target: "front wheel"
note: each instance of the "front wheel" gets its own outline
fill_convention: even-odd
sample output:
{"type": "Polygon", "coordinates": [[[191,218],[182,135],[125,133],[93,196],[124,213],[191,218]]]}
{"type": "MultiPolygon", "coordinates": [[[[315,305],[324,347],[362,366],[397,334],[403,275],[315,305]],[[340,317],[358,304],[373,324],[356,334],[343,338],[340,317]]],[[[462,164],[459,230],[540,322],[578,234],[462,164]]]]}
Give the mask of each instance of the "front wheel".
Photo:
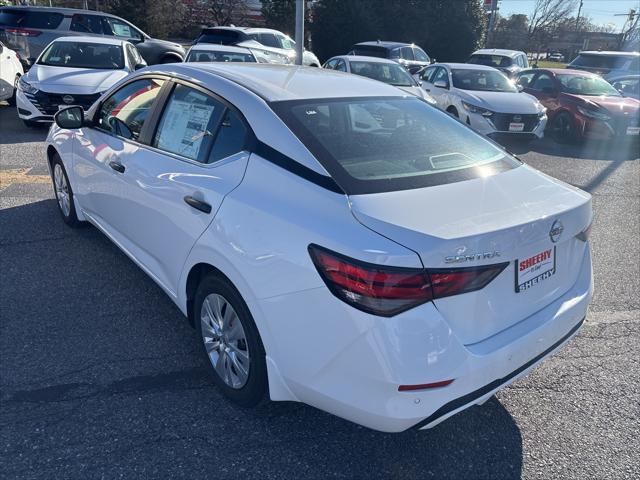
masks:
{"type": "Polygon", "coordinates": [[[230,282],[220,275],[207,275],[198,286],[194,301],[194,319],[203,352],[207,358],[214,381],[224,395],[239,405],[247,407],[258,405],[265,396],[267,389],[267,378],[265,352],[256,326],[245,302],[230,282]]]}
{"type": "Polygon", "coordinates": [[[56,155],[52,162],[52,179],[56,198],[59,210],[64,222],[68,225],[75,228],[82,224],[77,217],[74,201],[73,193],[65,170],[60,157],[56,155]]]}
{"type": "Polygon", "coordinates": [[[565,112],[561,112],[556,115],[552,121],[550,130],[554,139],[559,143],[572,143],[576,141],[577,137],[577,129],[571,115],[565,112]]]}

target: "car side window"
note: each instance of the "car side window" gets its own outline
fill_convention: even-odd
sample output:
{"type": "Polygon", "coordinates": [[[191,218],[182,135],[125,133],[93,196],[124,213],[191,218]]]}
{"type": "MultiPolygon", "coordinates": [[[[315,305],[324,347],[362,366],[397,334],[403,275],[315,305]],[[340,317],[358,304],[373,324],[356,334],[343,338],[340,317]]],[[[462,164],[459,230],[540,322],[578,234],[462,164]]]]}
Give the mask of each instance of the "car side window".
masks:
{"type": "Polygon", "coordinates": [[[347,71],[346,64],[342,59],[339,59],[334,69],[340,71],[345,72],[347,71]]]}
{"type": "Polygon", "coordinates": [[[413,49],[410,47],[402,47],[401,50],[401,58],[407,60],[414,60],[414,56],[413,49]]]}
{"type": "Polygon", "coordinates": [[[523,68],[529,68],[528,60],[526,56],[527,55],[521,55],[521,61],[523,68]]]}
{"type": "Polygon", "coordinates": [[[415,59],[422,62],[428,62],[431,60],[428,56],[422,49],[418,47],[414,47],[414,51],[415,59]]]}
{"type": "Polygon", "coordinates": [[[118,90],[102,103],[98,114],[97,125],[99,129],[129,139],[138,139],[150,111],[164,81],[160,79],[142,79],[130,83],[118,90]]]}
{"type": "Polygon", "coordinates": [[[295,49],[295,42],[288,37],[284,35],[277,35],[277,38],[280,44],[280,48],[288,50],[292,50],[295,49]]]}
{"type": "Polygon", "coordinates": [[[523,88],[531,88],[531,84],[532,80],[535,75],[535,74],[534,70],[530,72],[524,72],[518,75],[516,82],[519,85],[523,88]]]}
{"type": "Polygon", "coordinates": [[[540,73],[534,81],[530,88],[541,91],[548,88],[554,89],[554,84],[552,79],[549,74],[542,72],[544,73],[540,73]]]}
{"type": "Polygon", "coordinates": [[[260,43],[261,43],[266,46],[276,48],[282,48],[275,35],[270,33],[261,33],[260,36],[260,43]]]}
{"type": "Polygon", "coordinates": [[[337,63],[337,59],[333,59],[329,61],[324,65],[324,68],[331,69],[335,69],[335,67],[337,63]]]}
{"type": "Polygon", "coordinates": [[[434,83],[438,81],[444,81],[448,89],[449,85],[449,82],[448,73],[446,69],[441,67],[439,67],[433,78],[433,83],[434,83]]]}
{"type": "Polygon", "coordinates": [[[104,34],[102,18],[96,15],[74,14],[71,20],[70,30],[72,31],[95,34],[104,34]]]}
{"type": "Polygon", "coordinates": [[[247,138],[247,128],[239,116],[232,109],[227,109],[225,113],[216,135],[212,150],[207,163],[213,163],[245,150],[247,138]]]}
{"type": "Polygon", "coordinates": [[[389,55],[389,58],[394,59],[402,58],[401,57],[401,48],[397,48],[397,49],[392,50],[389,55]]]}
{"type": "Polygon", "coordinates": [[[127,39],[142,40],[142,34],[137,30],[130,25],[124,22],[114,18],[110,17],[103,17],[104,34],[121,38],[127,39]]]}
{"type": "Polygon", "coordinates": [[[133,69],[137,63],[138,63],[135,55],[133,51],[133,46],[129,44],[125,44],[125,48],[127,59],[127,60],[131,69],[133,69]]]}
{"type": "Polygon", "coordinates": [[[433,83],[433,78],[432,78],[437,69],[437,67],[427,67],[423,72],[421,75],[421,79],[429,83],[433,83]]]}
{"type": "Polygon", "coordinates": [[[189,159],[203,163],[208,163],[209,152],[219,122],[225,108],[221,103],[209,95],[193,88],[178,84],[169,97],[153,140],[153,146],[165,151],[185,157],[189,159]]]}

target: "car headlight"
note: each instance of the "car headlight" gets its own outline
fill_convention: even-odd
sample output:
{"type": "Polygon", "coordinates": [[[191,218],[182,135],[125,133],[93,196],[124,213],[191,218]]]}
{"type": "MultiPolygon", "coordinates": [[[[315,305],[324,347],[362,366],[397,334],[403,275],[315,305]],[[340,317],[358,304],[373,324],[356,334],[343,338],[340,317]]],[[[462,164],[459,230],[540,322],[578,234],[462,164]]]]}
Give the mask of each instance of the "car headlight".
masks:
{"type": "Polygon", "coordinates": [[[484,108],[473,105],[462,100],[462,104],[465,109],[471,113],[477,113],[483,115],[481,116],[489,117],[493,115],[493,112],[484,108]]]}
{"type": "Polygon", "coordinates": [[[605,121],[611,120],[611,116],[604,112],[587,108],[578,105],[577,110],[583,115],[587,117],[605,121]]]}
{"type": "Polygon", "coordinates": [[[547,110],[540,102],[536,102],[536,107],[538,114],[538,116],[539,118],[545,116],[547,110]]]}
{"type": "Polygon", "coordinates": [[[25,81],[23,77],[21,77],[18,84],[19,89],[26,93],[31,94],[36,94],[39,90],[33,86],[26,81],[25,81]]]}

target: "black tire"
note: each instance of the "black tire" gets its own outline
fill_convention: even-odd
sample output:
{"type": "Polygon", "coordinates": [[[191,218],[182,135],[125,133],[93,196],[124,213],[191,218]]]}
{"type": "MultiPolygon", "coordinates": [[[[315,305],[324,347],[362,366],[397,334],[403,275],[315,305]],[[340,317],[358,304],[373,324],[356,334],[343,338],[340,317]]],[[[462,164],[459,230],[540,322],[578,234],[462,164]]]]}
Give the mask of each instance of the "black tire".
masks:
{"type": "Polygon", "coordinates": [[[451,115],[456,118],[459,118],[459,116],[458,112],[456,108],[452,106],[451,106],[445,111],[451,115]]]}
{"type": "Polygon", "coordinates": [[[18,84],[20,77],[19,75],[16,75],[14,82],[14,86],[12,95],[7,101],[10,106],[16,106],[16,96],[17,92],[18,84]]]}
{"type": "Polygon", "coordinates": [[[265,352],[258,330],[247,306],[239,293],[231,283],[221,275],[209,274],[201,280],[196,292],[194,300],[194,323],[197,333],[197,341],[209,367],[214,381],[223,394],[233,402],[244,407],[253,407],[264,400],[268,388],[265,352]],[[244,331],[246,341],[244,345],[249,355],[249,362],[248,377],[245,384],[240,388],[234,388],[226,383],[224,379],[218,374],[204,344],[202,313],[204,300],[211,294],[217,294],[224,298],[235,311],[244,331]]]}
{"type": "Polygon", "coordinates": [[[58,209],[64,222],[69,226],[73,228],[77,228],[83,225],[84,222],[82,222],[78,219],[75,207],[73,192],[64,166],[59,156],[55,154],[51,163],[51,176],[58,209]],[[56,175],[57,168],[61,168],[61,173],[64,178],[64,182],[66,183],[66,187],[61,187],[67,192],[68,206],[68,212],[66,212],[63,206],[64,202],[60,191],[60,185],[56,185],[56,175]]]}
{"type": "Polygon", "coordinates": [[[559,112],[552,120],[550,128],[552,136],[556,142],[566,144],[575,143],[577,140],[577,128],[570,114],[566,112],[559,112]]]}

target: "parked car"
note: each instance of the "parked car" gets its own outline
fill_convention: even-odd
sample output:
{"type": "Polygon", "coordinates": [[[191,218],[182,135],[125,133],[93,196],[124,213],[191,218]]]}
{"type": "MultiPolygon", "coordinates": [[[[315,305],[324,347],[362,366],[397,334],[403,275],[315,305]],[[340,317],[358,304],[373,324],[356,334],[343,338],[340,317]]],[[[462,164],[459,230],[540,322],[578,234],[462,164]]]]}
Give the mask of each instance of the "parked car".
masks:
{"type": "Polygon", "coordinates": [[[88,10],[44,7],[26,7],[12,6],[10,7],[0,7],[0,40],[19,53],[26,69],[30,66],[50,42],[62,36],[76,36],[99,35],[128,41],[134,43],[147,64],[179,62],[185,58],[185,50],[180,44],[152,38],[124,19],[107,13],[88,10]]]}
{"type": "Polygon", "coordinates": [[[638,74],[640,71],[640,52],[600,51],[583,51],[566,67],[575,70],[582,70],[598,74],[602,76],[606,79],[628,74],[638,74]]]}
{"type": "Polygon", "coordinates": [[[440,108],[469,125],[475,130],[487,136],[509,136],[516,139],[529,140],[543,137],[547,119],[545,109],[535,97],[519,91],[513,83],[501,71],[489,66],[458,63],[436,63],[426,68],[420,75],[424,88],[436,101],[440,108]]]}
{"type": "Polygon", "coordinates": [[[444,113],[394,87],[362,77],[328,70],[247,63],[187,63],[151,67],[120,82],[86,112],[76,106],[59,111],[45,145],[61,218],[72,227],[86,220],[104,232],[168,294],[196,329],[200,350],[221,393],[243,406],[255,405],[263,399],[300,401],[374,429],[395,432],[413,427],[429,428],[471,405],[481,404],[557,350],[581,327],[592,295],[592,273],[588,234],[592,216],[590,195],[540,173],[444,113]]]}
{"type": "Polygon", "coordinates": [[[258,61],[253,52],[248,48],[224,45],[206,44],[196,44],[190,48],[186,57],[185,62],[248,62],[257,63],[258,61]]]}
{"type": "Polygon", "coordinates": [[[28,126],[50,123],[60,106],[77,105],[88,108],[97,100],[104,91],[133,71],[145,67],[146,64],[133,44],[124,40],[92,36],[88,37],[59,37],[47,46],[28,72],[20,78],[16,100],[19,118],[28,126]]]}
{"type": "Polygon", "coordinates": [[[381,41],[380,40],[357,43],[351,49],[348,55],[366,56],[384,58],[390,59],[397,62],[403,66],[413,75],[418,71],[431,63],[431,59],[423,49],[413,44],[399,42],[381,41]]]}
{"type": "Polygon", "coordinates": [[[526,54],[520,51],[503,49],[481,49],[473,53],[470,57],[467,63],[493,67],[498,69],[511,78],[520,71],[529,67],[529,62],[526,54]]]}
{"type": "MultiPolygon", "coordinates": [[[[280,31],[266,28],[255,28],[230,26],[228,27],[211,27],[203,29],[199,37],[195,40],[194,44],[200,44],[205,43],[225,45],[233,45],[246,44],[246,42],[253,41],[263,46],[263,52],[267,55],[272,54],[269,59],[269,63],[295,63],[296,52],[295,49],[295,41],[280,31]]],[[[320,63],[317,57],[311,52],[305,49],[303,52],[303,65],[319,67],[320,63]]]]}
{"type": "Polygon", "coordinates": [[[16,101],[16,93],[17,87],[20,77],[24,74],[22,66],[16,53],[0,42],[0,101],[6,100],[10,105],[14,106],[16,101]]]}
{"type": "Polygon", "coordinates": [[[640,102],[634,99],[624,97],[612,86],[596,74],[572,69],[533,69],[521,72],[517,78],[517,83],[528,93],[536,97],[546,107],[549,118],[549,128],[555,139],[560,142],[570,142],[585,138],[602,139],[637,137],[640,133],[640,102]]]}
{"type": "Polygon", "coordinates": [[[611,85],[617,90],[625,97],[634,98],[640,100],[640,74],[636,74],[634,75],[626,75],[617,77],[613,77],[608,80],[611,85]]]}
{"type": "Polygon", "coordinates": [[[324,68],[351,73],[380,81],[399,88],[408,93],[423,99],[429,103],[435,106],[436,102],[406,70],[395,61],[374,57],[344,55],[333,57],[323,65],[324,68]]]}
{"type": "Polygon", "coordinates": [[[547,57],[549,61],[559,62],[563,62],[564,60],[564,55],[558,52],[554,52],[556,53],[552,53],[547,57]]]}

